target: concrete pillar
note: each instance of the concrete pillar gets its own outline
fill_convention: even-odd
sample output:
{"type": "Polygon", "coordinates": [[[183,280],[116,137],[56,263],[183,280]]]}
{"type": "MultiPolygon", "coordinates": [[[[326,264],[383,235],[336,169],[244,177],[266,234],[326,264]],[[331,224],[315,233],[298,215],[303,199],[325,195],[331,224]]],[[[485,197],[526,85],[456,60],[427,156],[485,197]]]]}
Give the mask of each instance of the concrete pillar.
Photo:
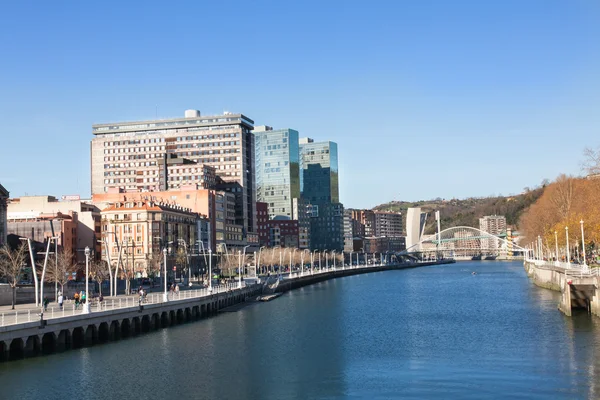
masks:
{"type": "Polygon", "coordinates": [[[561,293],[561,299],[560,303],[559,308],[564,314],[568,316],[572,316],[571,295],[571,285],[567,283],[566,278],[563,282],[561,293]]]}
{"type": "Polygon", "coordinates": [[[600,316],[600,277],[596,277],[595,280],[595,288],[593,296],[591,300],[590,299],[591,312],[593,315],[600,316]]]}
{"type": "Polygon", "coordinates": [[[40,337],[37,335],[33,335],[28,337],[26,343],[25,342],[24,355],[27,357],[35,356],[39,354],[40,350],[40,337]]]}

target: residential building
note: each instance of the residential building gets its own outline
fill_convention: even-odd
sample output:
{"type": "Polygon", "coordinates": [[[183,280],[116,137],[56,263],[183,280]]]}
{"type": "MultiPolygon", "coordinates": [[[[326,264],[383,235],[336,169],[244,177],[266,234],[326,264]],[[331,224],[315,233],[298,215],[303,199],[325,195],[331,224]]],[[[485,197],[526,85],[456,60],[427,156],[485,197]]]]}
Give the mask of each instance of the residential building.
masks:
{"type": "Polygon", "coordinates": [[[97,194],[93,195],[94,204],[98,205],[101,209],[114,203],[132,200],[148,200],[170,204],[177,204],[190,210],[208,219],[210,228],[209,230],[198,235],[202,238],[206,250],[210,249],[214,252],[225,252],[225,248],[231,249],[242,248],[247,244],[257,244],[248,240],[248,236],[244,239],[243,225],[237,224],[236,213],[236,199],[234,193],[205,189],[198,189],[196,185],[185,185],[176,190],[156,192],[143,192],[135,191],[125,192],[119,189],[110,189],[109,193],[97,194]]]}
{"type": "Polygon", "coordinates": [[[375,226],[374,232],[376,237],[399,237],[403,235],[403,222],[401,213],[393,212],[375,211],[373,214],[375,222],[374,226],[375,226]]]}
{"type": "Polygon", "coordinates": [[[17,215],[8,213],[7,232],[22,238],[28,238],[38,242],[46,242],[53,237],[57,238],[57,245],[61,247],[65,253],[76,255],[79,261],[81,261],[80,250],[77,245],[78,229],[78,212],[70,211],[65,214],[60,212],[52,213],[38,213],[34,216],[17,215]]]}
{"type": "MultiPolygon", "coordinates": [[[[100,210],[92,203],[91,199],[82,200],[79,195],[74,195],[62,196],[60,200],[53,196],[26,196],[10,199],[8,207],[8,212],[9,218],[13,221],[32,221],[39,218],[44,226],[52,215],[69,215],[76,214],[75,220],[77,225],[75,243],[71,247],[75,250],[77,261],[81,263],[85,262],[85,255],[83,250],[88,246],[92,251],[93,257],[99,260],[101,248],[98,242],[100,238],[100,210]]],[[[57,227],[64,223],[57,222],[54,227],[56,235],[60,232],[57,227]]],[[[67,240],[63,239],[59,239],[59,244],[67,240]]],[[[40,229],[44,231],[47,229],[42,226],[40,229]]],[[[47,230],[51,236],[52,229],[47,230]]]]}
{"type": "Polygon", "coordinates": [[[376,230],[376,223],[375,212],[371,210],[358,210],[352,209],[353,231],[353,236],[360,237],[371,237],[375,236],[376,230]]]}
{"type": "Polygon", "coordinates": [[[198,110],[186,110],[184,118],[96,124],[91,127],[94,137],[91,142],[91,191],[93,195],[108,193],[112,189],[132,191],[163,191],[167,189],[177,189],[188,184],[209,188],[212,180],[211,173],[205,166],[212,167],[223,184],[216,182],[215,189],[230,191],[235,197],[235,225],[242,226],[242,236],[249,232],[255,232],[256,226],[254,218],[255,209],[254,138],[252,132],[254,121],[241,114],[227,113],[215,116],[201,116],[198,110]]]}
{"type": "Polygon", "coordinates": [[[349,252],[353,251],[353,228],[352,209],[344,209],[343,226],[344,248],[344,252],[349,252]]]}
{"type": "Polygon", "coordinates": [[[299,240],[298,221],[295,220],[279,219],[268,221],[269,233],[269,247],[273,247],[277,246],[289,248],[298,248],[299,244],[299,240]]]}
{"type": "MultiPolygon", "coordinates": [[[[505,216],[492,215],[490,216],[485,216],[479,219],[479,229],[484,232],[488,233],[495,236],[505,236],[507,229],[506,220],[505,216]]],[[[497,254],[497,250],[500,249],[502,243],[499,239],[493,238],[488,239],[482,239],[481,244],[484,249],[492,253],[497,254]]]]}
{"type": "Polygon", "coordinates": [[[267,203],[256,201],[256,212],[257,230],[259,238],[259,246],[269,246],[269,228],[268,223],[269,219],[268,210],[268,205],[267,203]]]}
{"type": "Polygon", "coordinates": [[[364,251],[368,253],[393,253],[402,251],[406,249],[405,237],[384,237],[368,237],[364,238],[363,245],[364,251]]]}
{"type": "Polygon", "coordinates": [[[337,144],[329,141],[323,142],[315,142],[309,138],[301,138],[300,144],[301,194],[303,201],[311,207],[310,249],[342,251],[344,247],[343,206],[339,201],[338,162],[338,155],[337,144]]]}
{"type": "Polygon", "coordinates": [[[427,217],[427,213],[423,213],[420,208],[408,208],[406,215],[406,248],[410,251],[420,251],[417,245],[421,240],[424,230],[427,217]]]}
{"type": "Polygon", "coordinates": [[[0,184],[0,247],[7,243],[7,204],[9,196],[9,192],[0,184]]]}
{"type": "Polygon", "coordinates": [[[156,273],[160,260],[162,250],[167,246],[176,249],[180,246],[190,250],[195,245],[199,229],[198,219],[199,215],[179,205],[150,200],[130,200],[114,203],[102,210],[101,214],[102,234],[104,248],[102,258],[114,265],[120,257],[127,274],[131,277],[145,277],[156,273]]]}
{"type": "Polygon", "coordinates": [[[299,249],[309,249],[311,241],[311,216],[313,208],[311,205],[306,203],[302,198],[294,198],[292,201],[293,216],[292,219],[298,221],[299,239],[299,249]]]}
{"type": "Polygon", "coordinates": [[[281,217],[293,218],[292,199],[300,197],[299,152],[299,145],[298,132],[292,129],[284,129],[274,130],[270,127],[264,126],[256,126],[253,132],[255,145],[256,175],[256,191],[257,201],[268,203],[268,210],[270,219],[281,217]]]}

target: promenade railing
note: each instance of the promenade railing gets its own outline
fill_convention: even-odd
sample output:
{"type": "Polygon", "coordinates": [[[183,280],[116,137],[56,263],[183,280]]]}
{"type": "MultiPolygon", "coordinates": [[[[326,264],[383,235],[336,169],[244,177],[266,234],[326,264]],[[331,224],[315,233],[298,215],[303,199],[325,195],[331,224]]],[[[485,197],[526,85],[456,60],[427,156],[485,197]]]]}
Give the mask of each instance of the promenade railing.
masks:
{"type": "MultiPolygon", "coordinates": [[[[164,292],[152,292],[143,297],[136,295],[119,296],[116,298],[107,298],[101,302],[96,298],[90,300],[90,315],[122,309],[137,309],[140,305],[157,304],[164,303],[164,292]]],[[[208,288],[179,290],[175,292],[171,291],[168,292],[168,302],[186,300],[194,298],[199,298],[208,297],[215,294],[227,292],[240,288],[240,282],[213,285],[212,291],[208,288]]],[[[38,307],[34,307],[26,309],[0,313],[0,327],[25,323],[40,321],[42,308],[38,307]]],[[[55,302],[43,312],[43,319],[48,320],[67,317],[84,314],[84,304],[81,303],[76,305],[74,300],[70,299],[63,303],[62,309],[55,302]]],[[[242,281],[241,286],[245,288],[245,283],[242,281]]]]}

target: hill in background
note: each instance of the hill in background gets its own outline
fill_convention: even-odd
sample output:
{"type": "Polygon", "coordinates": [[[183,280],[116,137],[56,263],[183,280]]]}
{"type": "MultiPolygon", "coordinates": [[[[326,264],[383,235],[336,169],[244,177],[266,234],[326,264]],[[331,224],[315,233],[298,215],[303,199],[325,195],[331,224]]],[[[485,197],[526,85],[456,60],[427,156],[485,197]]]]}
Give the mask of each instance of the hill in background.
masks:
{"type": "Polygon", "coordinates": [[[441,199],[414,202],[394,201],[376,206],[373,210],[402,212],[404,216],[409,207],[420,207],[423,212],[429,213],[425,230],[425,234],[431,234],[436,232],[434,212],[439,209],[441,217],[441,229],[457,226],[469,226],[479,228],[479,218],[488,215],[504,215],[507,220],[507,225],[518,230],[518,222],[521,214],[541,196],[544,190],[545,186],[527,191],[518,195],[481,198],[453,199],[449,200],[441,199]]]}

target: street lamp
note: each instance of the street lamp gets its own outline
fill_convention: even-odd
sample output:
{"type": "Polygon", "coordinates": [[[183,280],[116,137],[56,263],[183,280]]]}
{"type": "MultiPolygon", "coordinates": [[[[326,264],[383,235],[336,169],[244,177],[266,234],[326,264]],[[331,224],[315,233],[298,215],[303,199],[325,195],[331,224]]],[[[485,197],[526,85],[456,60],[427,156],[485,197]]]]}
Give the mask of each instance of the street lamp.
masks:
{"type": "Polygon", "coordinates": [[[292,277],[292,262],[293,258],[295,255],[296,248],[294,248],[292,253],[291,251],[290,254],[290,269],[289,274],[290,280],[292,277]]]}
{"type": "Polygon", "coordinates": [[[580,220],[581,231],[582,237],[582,244],[583,260],[583,264],[586,265],[586,258],[585,247],[584,234],[584,230],[583,226],[584,222],[583,220],[580,220]]]}
{"type": "Polygon", "coordinates": [[[567,262],[570,269],[570,256],[569,245],[568,230],[568,226],[565,227],[566,235],[566,246],[567,262]]]}
{"type": "Polygon", "coordinates": [[[330,270],[329,269],[328,260],[328,254],[329,254],[327,250],[325,250],[324,253],[325,253],[326,265],[326,271],[330,270]]]}
{"type": "Polygon", "coordinates": [[[90,313],[89,288],[89,262],[90,248],[86,245],[84,252],[85,252],[86,266],[86,281],[85,290],[86,300],[83,307],[83,312],[84,314],[88,314],[90,313]]]}
{"type": "Polygon", "coordinates": [[[558,241],[557,232],[555,229],[555,246],[556,258],[557,266],[559,261],[558,246],[558,241]]]}
{"type": "Polygon", "coordinates": [[[262,272],[261,271],[261,265],[260,260],[262,249],[266,247],[264,246],[260,247],[259,249],[257,263],[257,267],[259,272],[258,273],[262,272]]]}
{"type": "MultiPolygon", "coordinates": [[[[238,250],[239,266],[239,271],[238,269],[239,275],[238,282],[238,286],[241,290],[242,284],[242,252],[238,250]]],[[[245,259],[246,249],[251,246],[249,245],[248,245],[243,248],[243,255],[244,261],[245,263],[245,259]]]]}
{"type": "Polygon", "coordinates": [[[212,293],[212,249],[210,248],[208,249],[209,259],[209,288],[208,286],[209,293],[212,293]]]}
{"type": "Polygon", "coordinates": [[[164,260],[163,258],[164,270],[164,275],[163,279],[164,285],[163,302],[168,302],[167,281],[167,250],[166,245],[163,249],[163,254],[164,260]]]}
{"type": "Polygon", "coordinates": [[[333,267],[334,272],[336,268],[335,263],[335,257],[336,251],[334,250],[332,251],[333,267]]]}
{"type": "Polygon", "coordinates": [[[309,254],[311,252],[307,249],[303,249],[303,251],[301,253],[301,276],[303,276],[304,268],[305,267],[304,260],[304,255],[308,250],[309,254]]]}
{"type": "Polygon", "coordinates": [[[315,253],[319,253],[319,250],[313,250],[313,252],[311,252],[311,275],[313,274],[314,266],[314,257],[315,253]]]}

